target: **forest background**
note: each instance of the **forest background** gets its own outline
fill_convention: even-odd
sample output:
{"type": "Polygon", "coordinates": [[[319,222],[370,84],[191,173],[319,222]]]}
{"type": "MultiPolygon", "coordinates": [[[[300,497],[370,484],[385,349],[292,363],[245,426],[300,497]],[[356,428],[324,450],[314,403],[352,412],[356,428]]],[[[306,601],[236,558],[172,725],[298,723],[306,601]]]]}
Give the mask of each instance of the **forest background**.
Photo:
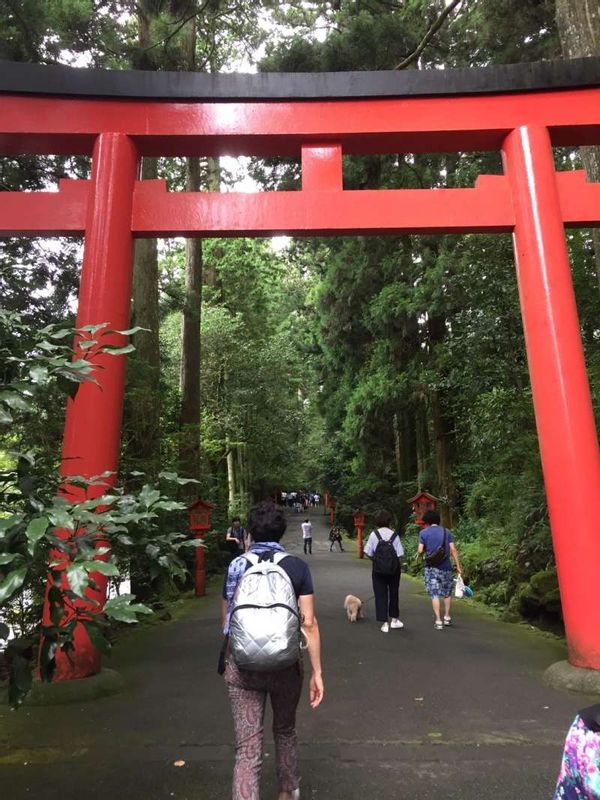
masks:
{"type": "MultiPolygon", "coordinates": [[[[175,481],[181,504],[151,495],[163,510],[135,553],[115,551],[138,596],[151,604],[176,585],[181,588],[191,558],[164,548],[166,529],[187,527],[183,504],[198,495],[215,504],[214,533],[208,537],[209,566],[217,568],[223,557],[218,545],[228,518],[276,489],[328,490],[338,498],[337,516],[350,530],[352,509],[391,508],[414,550],[409,498],[422,488],[441,498],[444,520],[455,532],[468,578],[480,597],[509,614],[560,626],[560,605],[525,355],[510,236],[465,235],[307,239],[141,240],[136,244],[132,314],[134,352],[129,357],[121,459],[123,491],[148,495],[150,482],[175,481]],[[196,479],[197,485],[176,480],[174,472],[196,479]],[[169,580],[155,567],[162,557],[169,580]]],[[[219,71],[323,71],[445,68],[600,55],[600,13],[595,0],[343,0],[332,2],[288,2],[215,0],[0,0],[0,59],[118,69],[219,71]]],[[[12,239],[0,242],[0,340],[3,410],[0,416],[1,517],[25,524],[24,507],[40,515],[39,486],[56,488],[66,392],[76,391],[74,377],[39,365],[60,330],[73,326],[81,255],[79,242],[12,239]],[[15,370],[27,363],[36,392],[14,395],[15,370]]],[[[498,153],[343,157],[346,189],[471,187],[478,175],[502,172],[498,153]]],[[[165,177],[170,190],[299,189],[300,159],[143,159],[143,178],[165,177]]],[[[600,398],[600,237],[597,231],[571,230],[567,237],[595,411],[600,398]]],[[[44,532],[31,521],[22,529],[24,548],[0,557],[0,599],[18,603],[12,622],[39,610],[45,552],[36,550],[44,532]],[[19,561],[36,552],[37,570],[19,561]]],[[[56,188],[61,177],[89,178],[90,160],[84,157],[0,158],[1,190],[56,188]]],[[[590,179],[600,180],[599,148],[555,150],[558,169],[586,168],[590,179]]],[[[146,518],[126,519],[135,540],[146,518]]],[[[585,509],[574,509],[573,524],[587,524],[585,509]]]]}

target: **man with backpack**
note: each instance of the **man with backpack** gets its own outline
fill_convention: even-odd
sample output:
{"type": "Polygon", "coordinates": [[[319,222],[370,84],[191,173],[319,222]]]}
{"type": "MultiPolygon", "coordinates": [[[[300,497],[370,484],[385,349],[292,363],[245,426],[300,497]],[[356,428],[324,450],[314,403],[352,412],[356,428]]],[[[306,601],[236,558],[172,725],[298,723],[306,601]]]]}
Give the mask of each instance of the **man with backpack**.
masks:
{"type": "Polygon", "coordinates": [[[232,800],[259,800],[263,737],[263,723],[266,700],[270,697],[273,713],[273,731],[280,800],[297,800],[301,795],[295,718],[303,681],[303,667],[300,648],[302,639],[306,644],[311,670],[309,685],[309,702],[313,709],[321,703],[324,691],[321,670],[319,629],[314,610],[314,593],[311,573],[306,563],[298,557],[287,554],[279,542],[286,529],[284,510],[267,501],[253,507],[249,513],[247,525],[253,541],[246,554],[233,560],[227,571],[223,591],[223,626],[226,639],[224,649],[224,675],[228,688],[233,717],[236,747],[232,800]]]}
{"type": "Polygon", "coordinates": [[[440,526],[440,515],[437,510],[429,509],[423,515],[422,519],[425,526],[419,535],[418,554],[423,554],[425,563],[424,574],[425,587],[431,599],[434,615],[434,626],[437,631],[451,626],[451,597],[453,585],[453,573],[450,559],[454,560],[458,572],[462,577],[462,569],[452,534],[449,530],[440,526]],[[444,616],[442,621],[441,614],[441,598],[444,602],[444,616]]]}
{"type": "Polygon", "coordinates": [[[380,631],[387,633],[392,629],[400,629],[405,627],[399,618],[399,586],[401,571],[401,558],[405,554],[398,534],[391,529],[392,516],[389,512],[381,510],[375,517],[376,529],[370,534],[363,553],[372,560],[372,580],[376,611],[376,619],[382,623],[380,631]]]}

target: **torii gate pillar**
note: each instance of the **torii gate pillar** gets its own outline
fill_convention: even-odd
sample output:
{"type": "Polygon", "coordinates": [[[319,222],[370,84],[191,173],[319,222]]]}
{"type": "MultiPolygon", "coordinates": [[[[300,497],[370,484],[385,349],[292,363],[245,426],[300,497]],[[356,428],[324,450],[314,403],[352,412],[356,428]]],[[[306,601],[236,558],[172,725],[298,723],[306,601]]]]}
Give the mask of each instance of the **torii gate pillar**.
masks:
{"type": "Polygon", "coordinates": [[[589,506],[590,497],[600,498],[600,458],[566,243],[551,142],[547,128],[540,126],[522,126],[509,133],[503,145],[503,159],[512,194],[515,217],[513,236],[520,298],[533,398],[570,661],[572,665],[600,670],[600,640],[597,613],[600,554],[600,536],[585,523],[591,516],[583,514],[581,523],[573,524],[572,506],[582,510],[589,506]]]}

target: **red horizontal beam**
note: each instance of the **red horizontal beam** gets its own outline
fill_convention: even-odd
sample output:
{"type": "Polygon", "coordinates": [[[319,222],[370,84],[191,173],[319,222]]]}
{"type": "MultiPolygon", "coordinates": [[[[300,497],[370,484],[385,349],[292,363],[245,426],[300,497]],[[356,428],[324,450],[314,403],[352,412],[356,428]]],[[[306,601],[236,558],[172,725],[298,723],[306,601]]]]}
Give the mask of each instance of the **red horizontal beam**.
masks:
{"type": "Polygon", "coordinates": [[[36,237],[82,235],[85,229],[87,202],[90,181],[60,179],[58,192],[0,192],[0,236],[13,236],[36,237]]]}
{"type": "Polygon", "coordinates": [[[195,233],[206,236],[233,236],[285,234],[294,235],[338,235],[376,233],[386,234],[483,231],[499,232],[512,230],[513,216],[507,185],[504,180],[483,176],[475,189],[405,190],[366,190],[354,191],[316,190],[287,192],[241,193],[190,193],[168,192],[163,181],[147,181],[135,192],[132,225],[135,236],[189,236],[195,233]]]}
{"type": "MultiPolygon", "coordinates": [[[[495,232],[510,232],[515,224],[506,178],[500,176],[479,176],[475,188],[451,189],[345,191],[314,188],[293,192],[237,193],[167,192],[164,181],[144,181],[136,183],[132,215],[132,230],[137,237],[196,236],[266,236],[274,234],[320,235],[495,232]]],[[[83,235],[85,227],[88,181],[62,180],[59,192],[0,193],[0,236],[83,235]]],[[[567,227],[600,226],[600,183],[587,183],[584,171],[556,173],[564,223],[567,227]]]]}
{"type": "Polygon", "coordinates": [[[480,96],[429,97],[326,101],[270,102],[183,102],[83,99],[7,96],[0,98],[0,154],[54,153],[59,154],[91,153],[95,136],[102,132],[124,133],[133,137],[142,155],[300,155],[301,145],[312,142],[342,144],[344,153],[389,152],[439,152],[500,149],[503,138],[514,128],[527,124],[548,126],[554,145],[600,144],[600,88],[480,96]]]}

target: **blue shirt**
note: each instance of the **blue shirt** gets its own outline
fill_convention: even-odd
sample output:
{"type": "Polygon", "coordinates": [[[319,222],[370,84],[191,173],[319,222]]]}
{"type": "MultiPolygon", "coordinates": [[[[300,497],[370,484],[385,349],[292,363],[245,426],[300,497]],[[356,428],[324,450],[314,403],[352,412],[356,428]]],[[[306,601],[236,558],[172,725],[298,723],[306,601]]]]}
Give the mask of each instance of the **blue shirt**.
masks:
{"type": "Polygon", "coordinates": [[[438,525],[432,525],[425,528],[420,532],[419,539],[419,543],[424,545],[425,549],[425,553],[428,557],[439,547],[443,544],[445,531],[446,537],[446,547],[448,555],[437,567],[437,569],[448,571],[452,571],[450,559],[450,553],[449,544],[453,542],[453,537],[450,531],[438,525]]]}

